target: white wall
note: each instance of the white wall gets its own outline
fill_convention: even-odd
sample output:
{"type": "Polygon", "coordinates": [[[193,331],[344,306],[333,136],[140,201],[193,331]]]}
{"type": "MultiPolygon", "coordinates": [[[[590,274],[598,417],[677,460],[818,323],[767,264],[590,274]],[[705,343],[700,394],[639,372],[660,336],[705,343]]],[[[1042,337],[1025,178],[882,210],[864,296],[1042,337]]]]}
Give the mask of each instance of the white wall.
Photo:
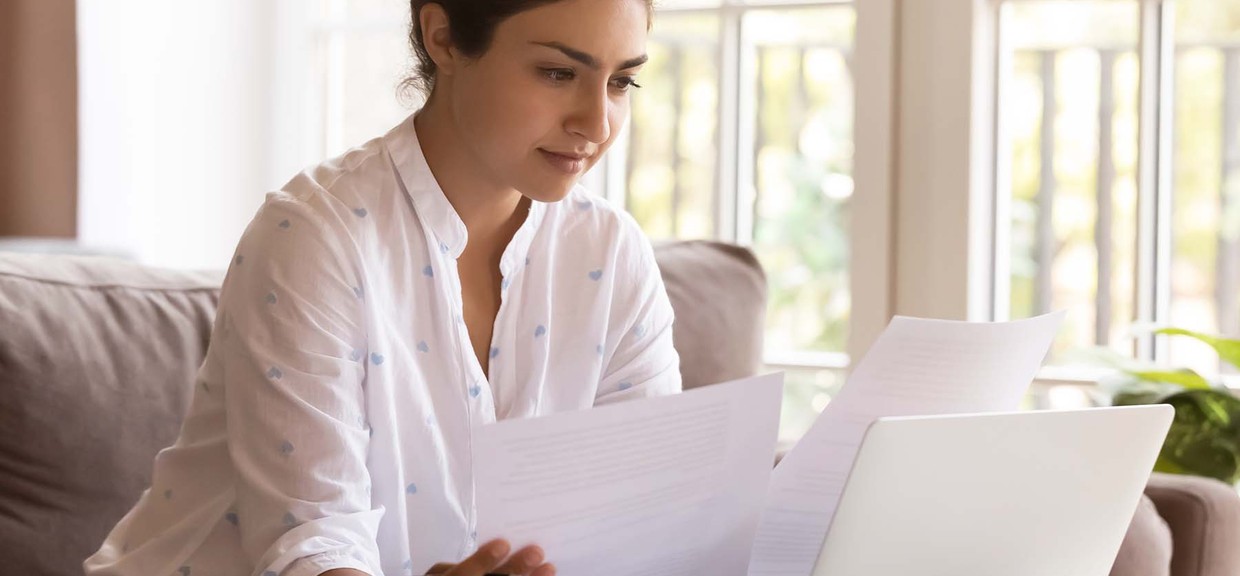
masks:
{"type": "Polygon", "coordinates": [[[269,102],[267,98],[271,43],[264,32],[271,3],[248,0],[78,0],[80,143],[79,240],[87,246],[121,252],[149,264],[185,268],[224,268],[244,227],[266,191],[278,187],[289,174],[275,175],[268,165],[269,102]]]}
{"type": "Polygon", "coordinates": [[[894,214],[895,256],[894,307],[897,314],[937,318],[983,321],[990,319],[991,243],[992,238],[994,113],[992,85],[994,41],[991,3],[987,0],[902,0],[899,10],[899,81],[895,88],[897,111],[894,214]]]}

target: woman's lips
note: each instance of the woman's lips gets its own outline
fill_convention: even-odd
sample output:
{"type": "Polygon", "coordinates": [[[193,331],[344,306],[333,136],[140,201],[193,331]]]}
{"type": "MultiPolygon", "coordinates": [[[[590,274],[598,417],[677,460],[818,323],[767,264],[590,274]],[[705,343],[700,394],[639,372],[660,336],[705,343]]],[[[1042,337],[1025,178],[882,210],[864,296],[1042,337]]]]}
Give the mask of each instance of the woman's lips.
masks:
{"type": "Polygon", "coordinates": [[[582,171],[585,166],[586,159],[572,156],[568,156],[548,151],[540,148],[539,151],[544,157],[550,165],[558,170],[567,174],[576,174],[582,171]]]}

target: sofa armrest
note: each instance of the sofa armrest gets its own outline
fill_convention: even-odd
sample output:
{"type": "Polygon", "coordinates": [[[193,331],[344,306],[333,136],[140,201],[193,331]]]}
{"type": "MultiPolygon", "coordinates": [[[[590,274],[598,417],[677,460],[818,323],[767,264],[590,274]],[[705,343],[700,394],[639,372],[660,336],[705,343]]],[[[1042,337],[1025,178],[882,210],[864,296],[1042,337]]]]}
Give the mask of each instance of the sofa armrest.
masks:
{"type": "Polygon", "coordinates": [[[1145,491],[1171,529],[1173,541],[1172,576],[1229,576],[1240,574],[1240,497],[1235,488],[1213,479],[1189,476],[1153,473],[1145,491]]]}

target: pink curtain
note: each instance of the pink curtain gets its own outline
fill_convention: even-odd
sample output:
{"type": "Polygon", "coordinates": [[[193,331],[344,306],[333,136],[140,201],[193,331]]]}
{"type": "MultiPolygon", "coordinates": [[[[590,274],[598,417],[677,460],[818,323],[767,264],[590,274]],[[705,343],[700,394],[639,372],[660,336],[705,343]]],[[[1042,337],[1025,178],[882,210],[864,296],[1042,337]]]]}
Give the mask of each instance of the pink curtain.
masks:
{"type": "Polygon", "coordinates": [[[0,236],[51,237],[72,238],[76,236],[78,153],[76,26],[74,0],[1,0],[0,5],[0,236]]]}

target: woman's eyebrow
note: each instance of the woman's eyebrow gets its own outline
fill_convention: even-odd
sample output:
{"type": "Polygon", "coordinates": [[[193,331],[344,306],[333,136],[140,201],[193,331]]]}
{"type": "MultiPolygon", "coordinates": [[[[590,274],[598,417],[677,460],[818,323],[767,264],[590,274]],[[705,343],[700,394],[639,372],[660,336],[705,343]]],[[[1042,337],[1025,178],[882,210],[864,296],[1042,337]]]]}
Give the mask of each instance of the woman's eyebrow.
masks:
{"type": "MultiPolygon", "coordinates": [[[[598,60],[590,54],[567,46],[558,42],[546,42],[530,41],[534,44],[558,50],[568,57],[592,69],[597,70],[600,68],[598,60]]],[[[644,54],[638,57],[632,58],[621,63],[617,70],[623,70],[635,67],[643,64],[648,61],[648,55],[644,54]]]]}

